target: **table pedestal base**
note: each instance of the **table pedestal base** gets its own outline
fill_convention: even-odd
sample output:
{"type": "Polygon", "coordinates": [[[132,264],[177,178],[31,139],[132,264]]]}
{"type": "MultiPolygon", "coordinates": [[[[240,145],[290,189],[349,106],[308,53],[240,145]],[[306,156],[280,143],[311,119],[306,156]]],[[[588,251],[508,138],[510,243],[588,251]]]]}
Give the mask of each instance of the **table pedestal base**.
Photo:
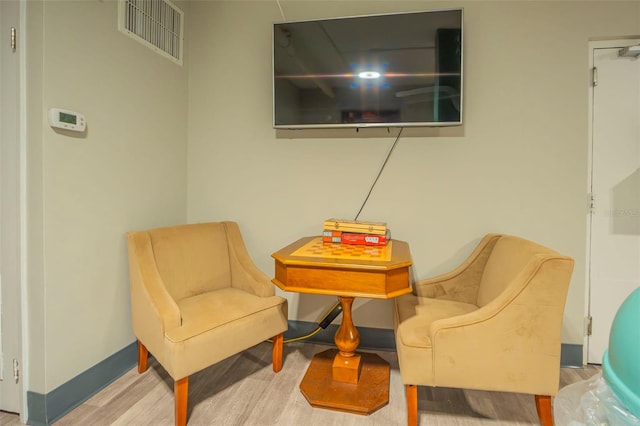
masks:
{"type": "Polygon", "coordinates": [[[333,380],[333,365],[335,356],[339,353],[337,349],[330,349],[317,354],[313,358],[300,385],[301,392],[313,407],[364,415],[368,415],[388,404],[389,396],[389,387],[390,367],[388,363],[376,354],[366,353],[357,353],[361,356],[360,365],[361,369],[358,382],[353,384],[333,380]]]}

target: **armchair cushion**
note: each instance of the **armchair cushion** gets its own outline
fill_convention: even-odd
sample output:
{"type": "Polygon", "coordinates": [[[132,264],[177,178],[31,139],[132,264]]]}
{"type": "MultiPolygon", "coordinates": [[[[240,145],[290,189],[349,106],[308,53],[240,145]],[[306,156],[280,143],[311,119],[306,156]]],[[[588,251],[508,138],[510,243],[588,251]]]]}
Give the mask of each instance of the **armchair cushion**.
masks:
{"type": "MultiPolygon", "coordinates": [[[[185,301],[183,319],[185,326],[167,332],[163,347],[163,365],[172,377],[185,377],[203,369],[214,363],[241,352],[287,329],[287,303],[278,296],[268,297],[266,301],[259,301],[257,296],[250,296],[241,295],[241,290],[225,289],[196,297],[190,301],[185,301]],[[212,299],[224,296],[233,300],[228,307],[212,315],[213,321],[206,320],[206,310],[196,306],[196,302],[210,303],[212,299]],[[225,321],[221,316],[226,312],[236,319],[225,321]],[[243,300],[250,303],[244,307],[238,306],[243,300]],[[257,309],[254,313],[249,312],[250,307],[257,309]],[[217,296],[215,292],[223,292],[217,296]]],[[[212,307],[218,303],[211,303],[212,307]]]]}
{"type": "Polygon", "coordinates": [[[434,299],[411,297],[404,299],[404,303],[397,305],[398,313],[398,318],[406,318],[401,327],[397,328],[397,338],[401,340],[404,345],[414,347],[420,347],[424,348],[431,347],[432,343],[429,331],[431,324],[438,320],[457,316],[477,310],[477,306],[473,304],[443,299],[434,299]]]}
{"type": "Polygon", "coordinates": [[[281,298],[276,296],[266,297],[258,297],[242,290],[231,288],[216,290],[183,299],[178,304],[182,320],[181,326],[166,331],[167,339],[175,343],[192,338],[196,338],[201,334],[269,309],[279,306],[282,302],[281,298]]]}

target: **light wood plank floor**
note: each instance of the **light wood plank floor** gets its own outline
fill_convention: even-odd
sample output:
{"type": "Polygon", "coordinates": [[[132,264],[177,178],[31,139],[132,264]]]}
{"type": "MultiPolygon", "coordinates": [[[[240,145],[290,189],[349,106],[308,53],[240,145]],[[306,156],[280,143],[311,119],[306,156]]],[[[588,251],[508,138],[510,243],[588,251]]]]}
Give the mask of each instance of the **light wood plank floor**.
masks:
{"type": "MultiPolygon", "coordinates": [[[[390,403],[369,416],[356,415],[312,408],[300,392],[298,386],[313,355],[329,348],[325,346],[298,342],[285,345],[283,370],[276,374],[271,369],[271,344],[264,343],[206,369],[190,377],[189,402],[189,425],[258,426],[282,425],[287,426],[339,425],[344,426],[373,425],[406,425],[406,418],[404,388],[400,379],[396,353],[383,351],[375,352],[391,364],[390,403]]],[[[151,357],[149,370],[142,375],[133,369],[58,421],[56,426],[79,425],[173,425],[173,381],[151,357]]],[[[538,425],[533,396],[442,388],[419,387],[419,408],[420,424],[432,426],[519,425],[538,425]]],[[[560,387],[587,379],[600,371],[599,366],[588,366],[582,369],[562,368],[560,387]]],[[[16,415],[0,413],[0,424],[8,426],[22,425],[16,415]]]]}

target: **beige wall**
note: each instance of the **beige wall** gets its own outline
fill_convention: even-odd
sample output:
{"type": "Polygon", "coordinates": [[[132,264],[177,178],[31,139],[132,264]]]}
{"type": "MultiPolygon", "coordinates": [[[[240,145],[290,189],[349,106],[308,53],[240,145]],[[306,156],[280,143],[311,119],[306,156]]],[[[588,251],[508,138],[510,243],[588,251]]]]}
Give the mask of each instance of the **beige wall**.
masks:
{"type": "MultiPolygon", "coordinates": [[[[537,241],[574,257],[577,261],[566,309],[563,342],[582,344],[585,284],[588,93],[588,42],[590,38],[640,34],[640,2],[588,1],[453,1],[449,2],[335,1],[280,1],[287,20],[294,20],[464,6],[465,22],[465,72],[464,127],[442,131],[406,130],[359,219],[387,221],[395,238],[410,242],[417,279],[449,270],[465,258],[483,235],[489,232],[513,233],[537,241]]],[[[273,275],[271,253],[301,236],[318,234],[326,217],[354,218],[396,134],[373,130],[322,132],[315,131],[277,132],[271,128],[271,23],[283,19],[275,1],[198,2],[191,3],[189,83],[188,216],[190,221],[233,219],[239,222],[252,257],[264,272],[273,275]]],[[[359,300],[354,315],[357,325],[392,328],[390,302],[359,300]]],[[[289,294],[291,319],[316,321],[333,302],[332,298],[289,294]]]]}
{"type": "Polygon", "coordinates": [[[185,222],[186,218],[186,155],[187,71],[117,31],[116,1],[86,1],[29,1],[27,10],[28,34],[28,217],[29,237],[28,278],[30,391],[49,392],[134,341],[130,323],[128,276],[124,233],[134,229],[185,222]],[[85,136],[54,131],[47,123],[46,113],[53,106],[82,112],[88,121],[85,136]]]}

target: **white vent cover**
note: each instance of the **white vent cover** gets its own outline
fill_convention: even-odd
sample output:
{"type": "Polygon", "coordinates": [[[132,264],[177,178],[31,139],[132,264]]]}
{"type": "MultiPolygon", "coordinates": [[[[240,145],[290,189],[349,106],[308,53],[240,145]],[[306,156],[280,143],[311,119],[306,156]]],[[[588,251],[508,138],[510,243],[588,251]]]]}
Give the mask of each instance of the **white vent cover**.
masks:
{"type": "Polygon", "coordinates": [[[183,54],[183,12],[168,0],[119,0],[118,5],[118,26],[119,30],[164,56],[181,65],[183,54]]]}

